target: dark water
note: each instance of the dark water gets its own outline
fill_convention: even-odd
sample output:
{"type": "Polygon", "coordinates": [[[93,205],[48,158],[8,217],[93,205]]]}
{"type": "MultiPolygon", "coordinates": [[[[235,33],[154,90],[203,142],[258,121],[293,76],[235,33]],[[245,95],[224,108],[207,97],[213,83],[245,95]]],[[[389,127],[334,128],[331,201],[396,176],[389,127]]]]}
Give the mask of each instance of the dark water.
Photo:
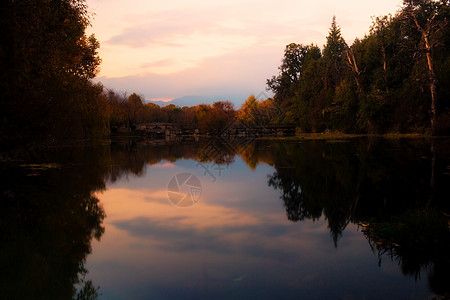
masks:
{"type": "Polygon", "coordinates": [[[7,299],[248,299],[424,299],[450,295],[450,140],[397,140],[364,138],[338,141],[312,141],[188,140],[173,142],[105,142],[94,145],[75,145],[3,155],[1,163],[0,258],[0,299],[7,299]]]}

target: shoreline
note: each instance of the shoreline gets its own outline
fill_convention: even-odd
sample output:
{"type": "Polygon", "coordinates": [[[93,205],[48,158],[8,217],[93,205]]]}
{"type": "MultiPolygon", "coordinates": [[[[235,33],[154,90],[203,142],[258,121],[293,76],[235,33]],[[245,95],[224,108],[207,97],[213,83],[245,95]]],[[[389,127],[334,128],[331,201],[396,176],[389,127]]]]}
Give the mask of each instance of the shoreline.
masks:
{"type": "Polygon", "coordinates": [[[367,138],[374,138],[397,139],[450,139],[450,136],[434,136],[429,134],[415,133],[397,133],[375,134],[349,134],[337,132],[332,132],[328,133],[298,133],[294,136],[286,136],[264,137],[260,137],[256,139],[275,140],[339,140],[344,139],[367,138]]]}

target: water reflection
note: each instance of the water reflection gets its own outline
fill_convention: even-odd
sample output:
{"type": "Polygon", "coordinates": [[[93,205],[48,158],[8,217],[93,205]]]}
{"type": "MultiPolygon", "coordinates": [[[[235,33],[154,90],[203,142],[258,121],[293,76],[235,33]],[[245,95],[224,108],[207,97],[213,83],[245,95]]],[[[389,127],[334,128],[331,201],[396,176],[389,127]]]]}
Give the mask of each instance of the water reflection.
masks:
{"type": "Polygon", "coordinates": [[[1,289],[6,298],[29,298],[35,294],[54,299],[76,298],[83,290],[92,298],[97,297],[97,281],[105,299],[120,298],[136,299],[204,298],[228,299],[233,297],[288,298],[304,297],[322,299],[348,296],[355,298],[420,298],[429,294],[419,287],[392,275],[389,259],[380,264],[383,276],[378,273],[376,260],[387,256],[398,262],[403,273],[419,279],[420,272],[429,272],[429,289],[436,295],[448,295],[449,232],[448,227],[450,146],[448,141],[361,139],[337,142],[317,141],[281,141],[212,140],[165,142],[126,141],[48,150],[37,156],[3,161],[2,199],[4,206],[1,212],[1,264],[4,270],[1,289]],[[174,208],[167,199],[167,182],[179,172],[190,172],[201,178],[204,189],[201,200],[191,209],[174,208]],[[89,273],[84,279],[86,256],[94,249],[88,260],[89,273]],[[93,243],[92,239],[102,237],[102,241],[93,243]]]}
{"type": "Polygon", "coordinates": [[[102,223],[105,216],[99,200],[93,195],[93,191],[104,189],[105,185],[103,179],[105,168],[103,161],[103,153],[79,151],[75,149],[65,149],[56,153],[49,151],[37,157],[22,158],[18,161],[4,161],[1,167],[2,178],[0,185],[2,207],[0,211],[0,263],[2,271],[0,277],[0,299],[94,299],[98,296],[97,286],[83,277],[87,271],[84,267],[85,260],[91,249],[91,239],[100,239],[104,231],[102,223]],[[84,168],[89,163],[91,168],[84,168]]]}
{"type": "Polygon", "coordinates": [[[388,221],[381,222],[377,220],[371,223],[363,223],[363,233],[367,238],[373,250],[379,257],[379,265],[384,257],[397,262],[403,274],[415,277],[416,280],[420,279],[421,273],[426,272],[431,290],[438,295],[448,295],[449,290],[448,285],[450,277],[450,262],[449,258],[450,248],[450,236],[448,215],[436,209],[423,208],[408,211],[388,221]]]}
{"type": "Polygon", "coordinates": [[[280,190],[282,194],[281,198],[285,204],[288,220],[297,221],[306,218],[316,219],[323,214],[327,220],[335,245],[349,221],[355,223],[373,218],[380,219],[400,214],[410,208],[434,207],[448,211],[448,195],[447,185],[450,179],[446,173],[448,160],[441,157],[431,170],[431,156],[429,144],[415,141],[390,141],[364,142],[360,140],[354,142],[336,143],[310,142],[306,145],[286,144],[278,144],[275,153],[281,153],[280,160],[276,158],[274,164],[275,172],[269,179],[268,184],[280,190]],[[432,173],[438,174],[434,181],[434,192],[432,193],[430,182],[432,173]],[[281,158],[282,153],[292,153],[292,155],[285,155],[281,158]]]}
{"type": "Polygon", "coordinates": [[[276,172],[270,177],[268,183],[281,191],[281,198],[285,204],[288,219],[295,221],[319,218],[323,214],[328,221],[328,225],[336,247],[339,237],[350,222],[363,224],[364,233],[378,257],[388,256],[398,263],[404,275],[413,275],[417,281],[422,271],[428,273],[429,286],[435,294],[449,296],[450,264],[449,196],[448,185],[450,183],[448,171],[448,145],[440,144],[436,154],[436,141],[431,144],[414,142],[378,143],[351,143],[341,144],[317,143],[310,147],[298,147],[298,155],[290,156],[290,160],[275,165],[276,172]]]}

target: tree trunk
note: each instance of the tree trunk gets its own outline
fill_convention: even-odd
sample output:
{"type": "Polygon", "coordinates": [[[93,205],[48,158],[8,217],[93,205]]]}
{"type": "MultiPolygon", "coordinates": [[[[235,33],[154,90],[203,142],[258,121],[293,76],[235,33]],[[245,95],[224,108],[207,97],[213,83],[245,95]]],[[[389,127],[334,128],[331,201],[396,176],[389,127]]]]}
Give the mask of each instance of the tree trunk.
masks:
{"type": "Polygon", "coordinates": [[[383,69],[385,76],[386,74],[387,68],[386,57],[385,48],[383,45],[381,48],[382,53],[383,65],[383,69]]]}
{"type": "Polygon", "coordinates": [[[354,54],[351,48],[349,46],[345,52],[348,60],[348,62],[354,74],[355,80],[359,91],[361,89],[359,81],[360,72],[358,67],[356,61],[354,54]]]}
{"type": "MultiPolygon", "coordinates": [[[[436,130],[435,126],[436,124],[437,112],[437,98],[436,77],[434,71],[431,55],[431,47],[430,49],[428,45],[427,48],[427,52],[426,54],[427,60],[430,85],[431,101],[431,129],[433,134],[434,134],[436,130]]],[[[428,44],[428,37],[425,42],[427,46],[428,44]]]]}
{"type": "Polygon", "coordinates": [[[432,134],[434,134],[436,130],[435,125],[436,127],[437,109],[437,91],[436,84],[437,80],[434,71],[432,57],[432,46],[429,39],[432,27],[431,24],[433,22],[435,15],[430,19],[427,20],[426,29],[425,29],[420,25],[416,16],[412,11],[410,14],[418,30],[421,34],[425,45],[428,73],[430,93],[431,93],[431,107],[430,111],[431,127],[432,134]]]}

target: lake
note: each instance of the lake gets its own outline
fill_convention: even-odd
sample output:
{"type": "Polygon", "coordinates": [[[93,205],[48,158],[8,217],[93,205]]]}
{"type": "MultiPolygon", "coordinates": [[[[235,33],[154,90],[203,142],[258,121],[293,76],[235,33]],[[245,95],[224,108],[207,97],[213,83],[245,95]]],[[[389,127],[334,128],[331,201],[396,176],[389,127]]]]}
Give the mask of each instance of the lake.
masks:
{"type": "Polygon", "coordinates": [[[319,140],[183,139],[172,141],[104,141],[92,144],[71,144],[30,151],[3,154],[1,158],[2,190],[0,265],[2,269],[0,299],[72,299],[78,295],[79,299],[427,299],[450,296],[450,139],[392,139],[363,137],[354,139],[319,140]]]}

